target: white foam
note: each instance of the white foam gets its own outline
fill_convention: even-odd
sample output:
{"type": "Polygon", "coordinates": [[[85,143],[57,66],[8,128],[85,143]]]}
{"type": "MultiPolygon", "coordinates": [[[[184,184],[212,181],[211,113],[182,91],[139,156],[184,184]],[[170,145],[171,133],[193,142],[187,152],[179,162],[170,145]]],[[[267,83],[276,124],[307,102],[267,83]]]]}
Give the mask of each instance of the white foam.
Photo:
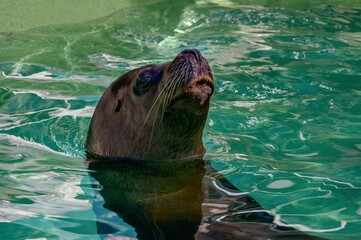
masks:
{"type": "Polygon", "coordinates": [[[59,109],[49,114],[53,117],[58,117],[71,116],[75,118],[78,117],[92,117],[93,113],[95,109],[96,108],[88,106],[81,109],[76,109],[72,110],[63,108],[59,108],[59,109]]]}
{"type": "Polygon", "coordinates": [[[138,60],[126,59],[121,57],[115,56],[108,54],[104,53],[100,53],[100,54],[89,55],[88,57],[91,59],[101,59],[106,62],[109,63],[107,66],[115,67],[112,63],[124,64],[128,66],[137,66],[142,65],[140,66],[151,64],[157,63],[157,62],[161,63],[164,61],[160,60],[153,59],[149,60],[138,60]]]}
{"type": "Polygon", "coordinates": [[[24,76],[18,73],[16,73],[8,75],[3,71],[1,71],[0,74],[1,77],[15,79],[28,79],[45,80],[49,80],[53,81],[60,80],[67,80],[72,79],[83,80],[87,80],[90,78],[89,77],[77,75],[68,75],[70,76],[65,75],[62,77],[53,77],[54,73],[47,71],[43,71],[31,74],[31,75],[24,76]]]}
{"type": "Polygon", "coordinates": [[[292,181],[288,180],[277,180],[267,185],[267,188],[274,189],[283,189],[291,187],[295,185],[292,181]]]}
{"type": "Polygon", "coordinates": [[[322,180],[322,182],[332,182],[344,185],[346,185],[354,189],[361,189],[361,187],[357,187],[352,184],[347,182],[343,182],[331,179],[327,177],[310,176],[303,175],[298,173],[293,173],[297,176],[302,178],[306,178],[322,180]]]}
{"type": "Polygon", "coordinates": [[[37,90],[17,90],[12,92],[16,95],[19,94],[30,94],[28,93],[34,94],[38,96],[43,99],[47,99],[66,100],[74,100],[78,99],[76,97],[72,97],[64,96],[59,94],[55,94],[47,91],[37,90]]]}
{"type": "Polygon", "coordinates": [[[288,227],[292,227],[304,232],[315,232],[320,233],[331,232],[335,232],[344,229],[347,224],[347,221],[340,221],[340,226],[335,228],[323,229],[318,229],[309,227],[302,224],[287,224],[281,221],[278,214],[278,216],[275,217],[274,223],[280,226],[288,227]]]}
{"type": "Polygon", "coordinates": [[[258,103],[254,102],[238,101],[234,101],[230,104],[232,104],[232,106],[236,107],[247,108],[251,108],[253,107],[258,103]]]}
{"type": "Polygon", "coordinates": [[[2,139],[6,139],[8,140],[10,144],[21,147],[27,147],[45,151],[51,153],[63,156],[69,157],[73,157],[72,155],[65,153],[56,151],[50,148],[39,143],[34,142],[32,141],[26,140],[20,137],[15,136],[6,134],[0,134],[0,138],[2,139]]]}
{"type": "Polygon", "coordinates": [[[213,184],[215,188],[224,193],[228,195],[229,196],[238,197],[242,196],[247,195],[250,193],[248,192],[243,192],[235,191],[235,192],[227,190],[228,189],[224,188],[220,185],[219,185],[217,181],[213,180],[212,183],[213,184]]]}
{"type": "Polygon", "coordinates": [[[312,152],[314,153],[302,154],[297,154],[285,153],[286,156],[297,157],[302,157],[300,158],[307,157],[311,157],[319,155],[319,153],[317,152],[312,152]]]}

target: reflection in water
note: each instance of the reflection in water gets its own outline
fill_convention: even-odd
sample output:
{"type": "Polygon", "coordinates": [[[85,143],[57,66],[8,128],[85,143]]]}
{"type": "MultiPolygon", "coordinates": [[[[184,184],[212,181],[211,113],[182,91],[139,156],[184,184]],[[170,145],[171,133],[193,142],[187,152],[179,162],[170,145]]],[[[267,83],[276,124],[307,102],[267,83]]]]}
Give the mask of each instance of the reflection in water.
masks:
{"type": "MultiPolygon", "coordinates": [[[[321,239],[316,237],[310,236],[291,228],[278,225],[274,223],[274,217],[270,215],[252,198],[237,189],[221,175],[213,170],[209,162],[201,159],[190,159],[188,160],[151,161],[123,160],[119,161],[103,160],[91,160],[87,161],[88,166],[91,171],[90,175],[100,183],[102,189],[100,193],[104,201],[104,207],[118,214],[126,222],[134,227],[139,239],[197,239],[201,240],[216,239],[278,239],[321,239]]],[[[98,219],[98,234],[114,236],[116,229],[103,224],[104,220],[98,219]]]]}

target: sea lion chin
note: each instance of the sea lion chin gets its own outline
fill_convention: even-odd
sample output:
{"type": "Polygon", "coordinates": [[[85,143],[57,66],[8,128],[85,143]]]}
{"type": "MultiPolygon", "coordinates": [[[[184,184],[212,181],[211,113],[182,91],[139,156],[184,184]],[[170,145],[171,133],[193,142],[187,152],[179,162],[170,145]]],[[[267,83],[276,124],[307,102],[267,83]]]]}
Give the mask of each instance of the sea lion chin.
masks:
{"type": "Polygon", "coordinates": [[[204,154],[202,139],[203,130],[209,109],[210,99],[214,91],[214,78],[210,67],[207,61],[197,49],[187,49],[178,54],[173,61],[162,64],[154,64],[135,69],[118,78],[110,85],[101,98],[95,110],[89,129],[85,147],[88,157],[150,159],[174,159],[199,157],[204,154]]]}

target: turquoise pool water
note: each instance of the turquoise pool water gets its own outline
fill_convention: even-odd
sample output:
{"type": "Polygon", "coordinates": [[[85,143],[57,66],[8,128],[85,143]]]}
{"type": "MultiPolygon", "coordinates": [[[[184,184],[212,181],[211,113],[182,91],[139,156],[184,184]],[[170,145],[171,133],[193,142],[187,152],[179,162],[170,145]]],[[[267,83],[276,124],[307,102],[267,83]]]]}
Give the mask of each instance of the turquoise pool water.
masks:
{"type": "Polygon", "coordinates": [[[55,17],[60,10],[71,16],[74,9],[65,6],[51,6],[55,14],[33,6],[9,5],[1,19],[4,23],[0,30],[0,223],[1,239],[97,239],[96,213],[106,214],[125,236],[135,237],[134,229],[111,212],[95,204],[95,192],[83,162],[83,146],[93,110],[106,87],[118,76],[131,69],[150,63],[160,63],[172,60],[177,53],[186,48],[198,48],[213,68],[217,83],[204,136],[207,154],[213,166],[242,191],[247,192],[279,221],[302,231],[329,239],[361,239],[361,3],[357,1],[289,1],[285,3],[278,1],[242,1],[200,0],[196,1],[140,1],[110,10],[101,4],[97,5],[96,19],[82,16],[63,22],[55,17]],[[38,17],[44,15],[44,21],[30,22],[25,13],[23,19],[19,14],[28,8],[45,11],[33,13],[38,17]]]}

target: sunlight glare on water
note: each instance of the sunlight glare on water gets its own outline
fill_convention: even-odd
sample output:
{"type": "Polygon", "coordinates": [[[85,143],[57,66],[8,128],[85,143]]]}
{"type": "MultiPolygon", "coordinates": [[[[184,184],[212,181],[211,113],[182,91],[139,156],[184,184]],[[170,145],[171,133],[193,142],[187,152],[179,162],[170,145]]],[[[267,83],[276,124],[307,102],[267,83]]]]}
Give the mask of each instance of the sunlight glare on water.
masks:
{"type": "MultiPolygon", "coordinates": [[[[97,239],[94,197],[99,189],[93,187],[83,163],[84,143],[92,114],[101,94],[115,78],[131,69],[152,63],[163,63],[171,60],[184,48],[198,48],[207,59],[213,69],[217,84],[204,136],[204,141],[213,166],[242,191],[247,192],[281,223],[318,236],[330,239],[361,239],[361,124],[361,5],[359,1],[303,1],[285,3],[278,1],[236,1],[198,0],[194,1],[136,1],[135,5],[100,6],[95,19],[88,17],[77,17],[69,21],[49,17],[44,23],[35,19],[29,23],[6,20],[6,15],[0,18],[10,24],[0,27],[0,228],[4,239],[46,238],[51,239],[97,239]]],[[[132,227],[102,208],[103,214],[112,220],[113,227],[124,236],[136,237],[132,227]]],[[[9,16],[24,11],[27,7],[14,4],[9,16]]],[[[65,3],[56,7],[53,12],[70,11],[65,3]]]]}

